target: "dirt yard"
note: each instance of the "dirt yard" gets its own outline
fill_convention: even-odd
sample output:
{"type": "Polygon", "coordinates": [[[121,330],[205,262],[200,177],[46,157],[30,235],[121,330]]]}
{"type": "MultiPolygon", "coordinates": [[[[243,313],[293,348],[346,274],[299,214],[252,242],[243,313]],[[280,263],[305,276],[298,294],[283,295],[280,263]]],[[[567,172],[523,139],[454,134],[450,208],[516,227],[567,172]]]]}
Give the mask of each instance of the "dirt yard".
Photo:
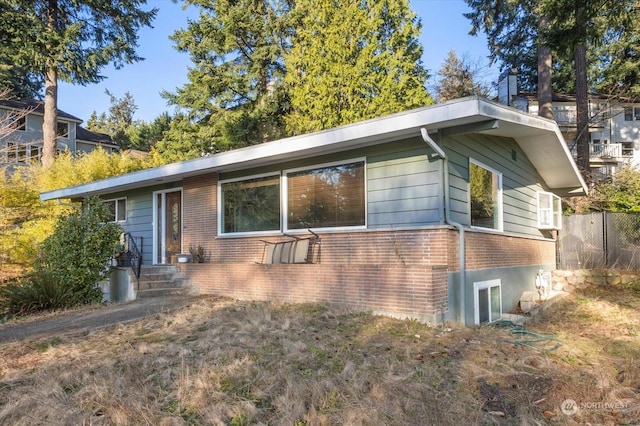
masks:
{"type": "Polygon", "coordinates": [[[477,328],[429,328],[420,323],[373,316],[328,306],[240,302],[208,297],[170,313],[158,313],[139,321],[82,334],[56,334],[43,338],[0,344],[0,425],[77,424],[105,425],[120,424],[178,425],[187,424],[239,425],[262,424],[285,425],[388,425],[637,424],[640,413],[640,284],[624,287],[592,287],[569,296],[526,324],[527,330],[511,327],[485,326],[477,328]]]}

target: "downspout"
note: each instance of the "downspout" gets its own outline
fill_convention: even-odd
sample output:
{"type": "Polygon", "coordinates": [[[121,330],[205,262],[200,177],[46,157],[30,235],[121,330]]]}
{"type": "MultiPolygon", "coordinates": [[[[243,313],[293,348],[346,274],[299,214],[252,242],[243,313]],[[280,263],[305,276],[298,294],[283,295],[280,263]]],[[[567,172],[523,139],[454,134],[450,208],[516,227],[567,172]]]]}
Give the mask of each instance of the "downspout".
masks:
{"type": "Polygon", "coordinates": [[[459,321],[462,325],[466,324],[465,311],[466,263],[465,248],[465,234],[463,225],[457,222],[452,220],[450,212],[450,197],[449,174],[449,162],[446,154],[440,146],[430,137],[426,128],[421,128],[421,134],[423,139],[436,153],[443,161],[443,182],[445,202],[444,208],[445,212],[445,223],[457,228],[459,233],[459,321]]]}

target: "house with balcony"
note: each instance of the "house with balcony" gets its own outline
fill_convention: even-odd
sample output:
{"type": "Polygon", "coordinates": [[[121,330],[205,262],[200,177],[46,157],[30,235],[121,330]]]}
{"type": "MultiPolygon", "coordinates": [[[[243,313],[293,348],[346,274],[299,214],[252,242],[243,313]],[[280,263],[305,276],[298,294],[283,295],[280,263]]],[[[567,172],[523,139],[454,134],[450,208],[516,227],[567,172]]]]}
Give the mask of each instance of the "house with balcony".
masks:
{"type": "MultiPolygon", "coordinates": [[[[0,134],[0,166],[14,166],[39,160],[42,154],[43,136],[44,103],[36,100],[0,100],[0,121],[4,130],[0,134]]],[[[100,147],[109,153],[116,152],[120,149],[108,135],[90,131],[80,126],[83,120],[58,109],[57,132],[57,148],[58,152],[68,151],[75,154],[90,152],[100,147]]]]}
{"type": "MultiPolygon", "coordinates": [[[[616,100],[603,96],[593,94],[589,96],[589,108],[590,162],[592,174],[596,180],[604,179],[613,175],[620,167],[628,166],[640,167],[640,102],[631,100],[627,102],[616,100]]],[[[572,153],[576,157],[575,141],[577,136],[577,123],[576,100],[574,95],[554,94],[552,100],[554,117],[572,153]]],[[[516,72],[511,71],[501,77],[498,87],[498,98],[499,102],[536,115],[538,111],[537,93],[518,91],[516,72]]]]}

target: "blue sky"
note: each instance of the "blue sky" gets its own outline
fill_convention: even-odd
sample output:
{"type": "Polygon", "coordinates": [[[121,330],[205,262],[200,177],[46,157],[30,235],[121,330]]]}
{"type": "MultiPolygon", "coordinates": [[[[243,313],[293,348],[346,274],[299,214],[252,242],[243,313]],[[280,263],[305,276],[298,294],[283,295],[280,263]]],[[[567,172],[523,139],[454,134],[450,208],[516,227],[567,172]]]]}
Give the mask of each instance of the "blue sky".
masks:
{"type": "MultiPolygon", "coordinates": [[[[110,105],[105,88],[120,99],[128,90],[138,107],[134,119],[150,121],[165,111],[173,112],[173,107],[168,106],[160,94],[161,90],[173,91],[187,82],[187,69],[191,64],[187,54],[177,52],[168,37],[177,29],[185,28],[188,18],[197,19],[197,9],[183,10],[181,4],[176,4],[169,0],[147,0],[148,8],[157,7],[159,11],[152,28],[144,28],[140,33],[138,53],[146,60],[116,70],[111,67],[105,68],[102,72],[107,78],[100,83],[86,86],[74,86],[61,82],[59,86],[59,99],[58,108],[87,122],[92,111],[107,112],[110,105]]],[[[495,82],[498,73],[496,67],[489,68],[486,40],[483,36],[469,36],[470,22],[462,14],[469,11],[464,0],[411,0],[411,6],[422,22],[422,35],[420,39],[424,49],[423,63],[433,76],[437,73],[450,50],[454,50],[459,57],[466,57],[470,61],[486,68],[483,77],[487,82],[495,82]]]]}

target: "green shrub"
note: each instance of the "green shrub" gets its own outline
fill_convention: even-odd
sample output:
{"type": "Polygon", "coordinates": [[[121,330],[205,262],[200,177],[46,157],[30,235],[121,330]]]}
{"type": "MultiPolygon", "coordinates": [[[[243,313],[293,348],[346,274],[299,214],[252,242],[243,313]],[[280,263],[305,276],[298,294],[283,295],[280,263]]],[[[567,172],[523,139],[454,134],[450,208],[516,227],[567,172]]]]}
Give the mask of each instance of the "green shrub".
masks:
{"type": "Polygon", "coordinates": [[[40,256],[35,263],[33,272],[20,279],[6,285],[0,292],[0,311],[13,315],[26,314],[42,310],[53,310],[102,301],[101,289],[95,284],[104,279],[109,269],[108,263],[117,246],[122,229],[119,225],[109,222],[109,214],[105,205],[99,198],[92,197],[86,200],[81,207],[59,218],[52,234],[42,243],[40,256]]]}
{"type": "Polygon", "coordinates": [[[48,271],[71,290],[70,305],[76,305],[97,302],[101,300],[102,294],[95,284],[105,278],[108,271],[109,260],[116,249],[122,229],[119,225],[109,222],[109,212],[100,198],[93,197],[86,200],[80,209],[74,211],[68,215],[60,217],[52,235],[45,239],[42,245],[41,255],[35,266],[35,270],[44,270],[48,271]]]}
{"type": "Polygon", "coordinates": [[[24,315],[45,310],[54,310],[61,309],[67,306],[71,293],[70,288],[63,285],[54,275],[47,271],[41,270],[9,282],[0,289],[0,313],[3,315],[24,315]]]}

